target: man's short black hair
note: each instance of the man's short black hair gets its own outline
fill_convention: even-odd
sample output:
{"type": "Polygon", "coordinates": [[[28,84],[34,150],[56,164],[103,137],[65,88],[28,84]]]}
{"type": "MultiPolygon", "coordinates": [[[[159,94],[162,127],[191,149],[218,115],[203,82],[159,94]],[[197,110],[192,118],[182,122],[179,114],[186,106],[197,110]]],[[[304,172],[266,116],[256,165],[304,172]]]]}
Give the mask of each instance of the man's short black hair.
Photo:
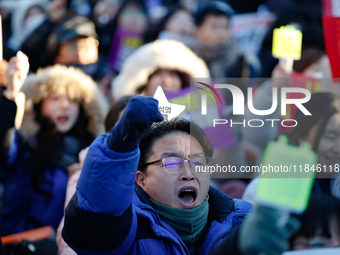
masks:
{"type": "Polygon", "coordinates": [[[183,132],[195,137],[202,147],[206,156],[210,158],[213,154],[213,148],[212,144],[210,140],[201,128],[194,122],[189,121],[183,118],[178,117],[169,121],[165,121],[158,123],[154,123],[150,128],[146,134],[142,137],[139,146],[141,154],[140,161],[139,170],[143,171],[147,170],[145,166],[146,162],[153,153],[152,148],[156,140],[157,140],[171,133],[178,132],[183,132]]]}
{"type": "Polygon", "coordinates": [[[235,14],[235,12],[231,6],[226,3],[218,1],[212,1],[214,2],[210,2],[206,5],[200,10],[199,10],[195,16],[196,26],[201,26],[204,22],[207,15],[224,16],[228,18],[233,15],[235,14]]]}

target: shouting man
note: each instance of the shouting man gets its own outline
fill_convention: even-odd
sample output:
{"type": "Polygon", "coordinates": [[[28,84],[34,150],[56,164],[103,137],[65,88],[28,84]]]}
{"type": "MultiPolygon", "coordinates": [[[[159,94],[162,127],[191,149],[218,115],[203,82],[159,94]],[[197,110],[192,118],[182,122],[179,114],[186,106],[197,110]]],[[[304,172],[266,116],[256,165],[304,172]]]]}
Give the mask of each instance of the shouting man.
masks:
{"type": "MultiPolygon", "coordinates": [[[[181,118],[160,122],[164,119],[158,109],[158,102],[153,98],[137,96],[131,99],[120,120],[113,128],[110,134],[98,137],[89,149],[77,187],[77,190],[66,209],[65,224],[62,235],[65,241],[79,254],[146,254],[208,254],[221,244],[228,247],[228,254],[239,254],[239,250],[247,253],[253,244],[257,245],[263,236],[259,234],[254,237],[238,241],[238,227],[251,208],[250,204],[242,200],[234,200],[220,191],[210,186],[210,178],[209,173],[196,172],[194,168],[209,165],[213,151],[212,144],[201,128],[194,123],[181,118]]],[[[257,227],[265,217],[270,226],[275,225],[264,213],[259,216],[254,212],[255,218],[249,222],[246,233],[257,227]]],[[[264,249],[271,255],[273,250],[264,249]]],[[[275,238],[273,248],[278,246],[275,238]]]]}

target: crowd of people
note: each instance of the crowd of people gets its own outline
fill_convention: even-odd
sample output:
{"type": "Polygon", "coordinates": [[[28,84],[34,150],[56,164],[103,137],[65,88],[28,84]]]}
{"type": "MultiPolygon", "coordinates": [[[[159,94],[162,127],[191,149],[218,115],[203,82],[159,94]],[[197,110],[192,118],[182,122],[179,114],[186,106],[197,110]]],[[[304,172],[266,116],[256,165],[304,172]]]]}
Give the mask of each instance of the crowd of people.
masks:
{"type": "MultiPolygon", "coordinates": [[[[279,255],[286,251],[340,247],[340,180],[332,169],[340,169],[340,86],[333,84],[330,65],[326,53],[321,20],[321,0],[284,0],[229,1],[185,0],[0,0],[0,13],[2,18],[3,58],[0,63],[0,234],[1,237],[49,226],[57,233],[48,239],[5,244],[0,249],[0,254],[212,254],[262,254],[279,255]],[[168,96],[185,91],[192,86],[194,78],[203,78],[212,82],[240,80],[238,87],[246,94],[252,88],[252,103],[255,109],[264,110],[271,108],[273,100],[272,91],[291,86],[296,77],[318,81],[318,89],[306,86],[312,93],[310,100],[303,106],[312,114],[307,116],[299,107],[292,115],[298,125],[285,131],[279,121],[266,123],[265,119],[282,119],[280,106],[269,115],[261,116],[255,114],[245,107],[244,121],[255,119],[264,123],[261,127],[239,125],[230,129],[232,140],[227,146],[217,146],[203,127],[188,118],[177,117],[165,121],[157,100],[152,98],[159,85],[168,96]],[[259,202],[257,195],[260,179],[257,175],[212,175],[208,172],[196,172],[195,168],[217,163],[241,166],[258,166],[269,143],[276,140],[280,134],[286,134],[292,147],[308,143],[317,157],[317,164],[325,167],[324,174],[315,176],[307,209],[300,214],[292,211],[281,225],[282,209],[259,202]],[[301,59],[294,61],[293,71],[288,70],[271,54],[273,29],[284,25],[292,25],[303,33],[301,59]],[[252,40],[259,52],[245,50],[239,38],[230,28],[234,18],[247,13],[275,17],[272,23],[261,23],[266,33],[261,40],[252,40]]],[[[229,104],[221,110],[225,117],[238,122],[240,116],[233,116],[228,109],[233,105],[232,95],[225,91],[223,100],[229,104]]]]}

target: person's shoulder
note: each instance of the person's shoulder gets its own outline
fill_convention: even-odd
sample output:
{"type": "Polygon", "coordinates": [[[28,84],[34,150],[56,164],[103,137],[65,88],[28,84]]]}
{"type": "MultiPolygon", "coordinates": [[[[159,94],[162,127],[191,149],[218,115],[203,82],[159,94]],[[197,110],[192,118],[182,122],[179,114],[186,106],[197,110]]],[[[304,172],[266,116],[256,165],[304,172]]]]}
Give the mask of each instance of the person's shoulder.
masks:
{"type": "Polygon", "coordinates": [[[248,213],[251,209],[252,211],[252,204],[244,200],[240,199],[233,199],[234,201],[234,211],[236,211],[240,213],[248,213]]]}
{"type": "Polygon", "coordinates": [[[227,213],[228,214],[232,212],[234,207],[234,203],[233,199],[226,194],[220,190],[212,186],[210,186],[209,191],[209,210],[213,212],[216,212],[216,215],[219,215],[227,213]]]}
{"type": "Polygon", "coordinates": [[[214,187],[210,187],[209,192],[209,208],[212,218],[220,222],[222,222],[226,220],[227,216],[245,215],[252,209],[252,205],[249,203],[243,200],[239,199],[233,199],[223,192],[214,187]]]}

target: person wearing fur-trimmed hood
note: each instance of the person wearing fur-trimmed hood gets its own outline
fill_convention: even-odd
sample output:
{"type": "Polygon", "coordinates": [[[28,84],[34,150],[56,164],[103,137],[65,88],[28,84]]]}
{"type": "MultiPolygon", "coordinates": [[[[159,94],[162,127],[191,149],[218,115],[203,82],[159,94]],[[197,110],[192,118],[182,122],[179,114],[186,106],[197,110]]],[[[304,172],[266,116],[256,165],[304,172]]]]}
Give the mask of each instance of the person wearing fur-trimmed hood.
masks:
{"type": "Polygon", "coordinates": [[[190,78],[210,78],[209,70],[203,60],[182,43],[174,40],[157,40],[142,46],[135,51],[125,62],[119,75],[114,79],[112,93],[115,101],[124,96],[140,94],[151,96],[153,95],[158,85],[161,85],[165,92],[174,92],[182,88],[190,86],[190,78]]]}
{"type": "Polygon", "coordinates": [[[0,130],[0,177],[5,186],[5,192],[3,198],[3,210],[0,222],[0,232],[1,236],[49,225],[56,229],[63,215],[64,204],[68,175],[67,168],[78,161],[78,152],[90,144],[96,136],[104,132],[104,120],[107,110],[106,101],[91,78],[75,68],[58,65],[38,70],[37,74],[29,75],[25,81],[29,66],[27,57],[22,53],[18,53],[16,57],[11,58],[7,72],[8,81],[8,87],[0,98],[0,116],[2,123],[0,130]],[[26,97],[23,121],[19,130],[14,130],[14,123],[17,107],[14,101],[20,89],[26,97]]]}

